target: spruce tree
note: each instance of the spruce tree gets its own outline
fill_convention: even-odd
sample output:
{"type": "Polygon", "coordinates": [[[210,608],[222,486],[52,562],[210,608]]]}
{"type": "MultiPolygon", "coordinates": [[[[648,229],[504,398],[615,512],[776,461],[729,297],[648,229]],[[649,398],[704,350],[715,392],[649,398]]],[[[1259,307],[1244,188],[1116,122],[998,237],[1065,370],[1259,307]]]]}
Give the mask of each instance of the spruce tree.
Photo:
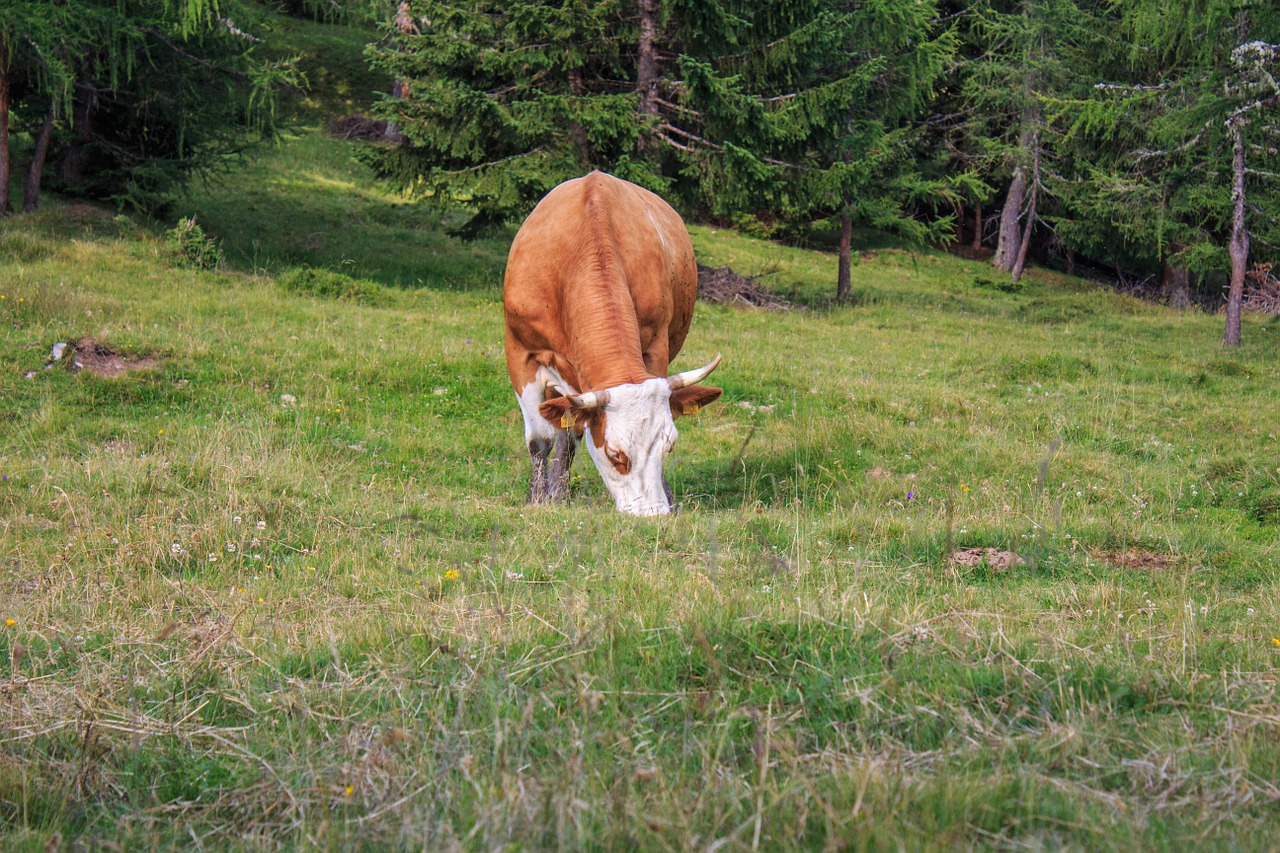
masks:
{"type": "Polygon", "coordinates": [[[1280,92],[1274,83],[1280,70],[1280,19],[1274,6],[1218,0],[1172,6],[1147,0],[1127,4],[1117,23],[1117,43],[1124,46],[1117,59],[1096,70],[1099,78],[1092,97],[1068,105],[1075,118],[1071,131],[1093,151],[1092,171],[1075,187],[1071,229],[1073,238],[1101,249],[1106,231],[1118,232],[1124,242],[1120,252],[1139,261],[1160,265],[1171,305],[1186,303],[1190,279],[1229,275],[1225,344],[1239,345],[1239,312],[1252,235],[1273,248],[1280,242],[1280,229],[1271,211],[1280,199],[1275,182],[1280,121],[1280,92]]]}
{"type": "Polygon", "coordinates": [[[844,226],[839,295],[848,295],[848,233],[854,221],[915,236],[934,232],[908,210],[913,200],[939,191],[914,171],[915,118],[921,113],[954,45],[951,35],[936,28],[933,2],[852,4],[830,0],[612,0],[594,4],[581,0],[454,3],[420,0],[412,3],[413,33],[394,28],[373,54],[373,62],[406,83],[402,96],[385,100],[381,112],[405,136],[405,142],[367,155],[383,176],[443,203],[463,199],[476,213],[464,229],[468,234],[520,215],[555,184],[592,168],[604,168],[711,216],[771,222],[806,222],[835,216],[844,226]]]}
{"type": "Polygon", "coordinates": [[[52,181],[65,191],[90,197],[113,198],[156,212],[179,182],[196,169],[210,168],[221,158],[242,148],[248,139],[270,130],[276,89],[299,79],[289,63],[258,59],[261,40],[246,29],[261,10],[247,2],[198,0],[176,4],[128,0],[33,3],[0,0],[0,96],[17,88],[23,96],[12,103],[0,97],[0,170],[8,169],[8,115],[20,116],[33,131],[33,151],[24,192],[24,210],[35,209],[47,159],[56,166],[52,181]]]}
{"type": "Polygon", "coordinates": [[[956,160],[972,168],[985,182],[1003,191],[993,264],[1016,280],[1022,275],[1037,226],[1053,225],[1056,194],[1055,177],[1071,173],[1075,167],[1071,151],[1059,144],[1059,130],[1045,113],[1046,101],[1068,97],[1092,83],[1078,73],[1084,57],[1091,55],[1105,30],[1093,5],[1064,0],[975,0],[962,17],[966,57],[961,70],[962,99],[968,116],[950,135],[956,160]]]}

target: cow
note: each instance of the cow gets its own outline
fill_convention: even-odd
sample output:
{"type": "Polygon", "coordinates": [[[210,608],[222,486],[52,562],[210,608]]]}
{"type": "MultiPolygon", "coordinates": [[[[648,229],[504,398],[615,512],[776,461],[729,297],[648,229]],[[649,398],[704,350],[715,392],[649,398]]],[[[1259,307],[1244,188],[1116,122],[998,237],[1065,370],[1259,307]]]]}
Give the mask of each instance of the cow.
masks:
{"type": "Polygon", "coordinates": [[[687,338],[695,300],[697,277],[691,240],[680,216],[656,194],[600,171],[555,186],[527,217],[512,242],[504,280],[505,349],[510,379],[522,413],[532,470],[528,502],[549,503],[567,500],[569,472],[578,442],[582,439],[619,511],[642,516],[669,514],[674,499],[663,475],[663,462],[678,437],[673,420],[718,400],[723,389],[697,385],[719,365],[720,356],[700,368],[668,377],[668,366],[687,338]]]}

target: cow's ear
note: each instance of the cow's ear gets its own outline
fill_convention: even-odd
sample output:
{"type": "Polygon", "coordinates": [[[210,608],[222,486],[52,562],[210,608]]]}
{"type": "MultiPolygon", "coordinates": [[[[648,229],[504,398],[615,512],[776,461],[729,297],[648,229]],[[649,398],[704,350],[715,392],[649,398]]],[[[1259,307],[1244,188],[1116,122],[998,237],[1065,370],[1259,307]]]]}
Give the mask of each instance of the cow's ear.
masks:
{"type": "Polygon", "coordinates": [[[700,409],[716,401],[723,394],[722,389],[708,386],[693,385],[673,391],[669,401],[673,417],[678,417],[694,414],[700,409]]]}
{"type": "Polygon", "coordinates": [[[566,396],[560,396],[548,400],[542,403],[539,408],[540,414],[555,427],[559,429],[568,429],[573,428],[578,434],[582,431],[588,411],[574,408],[566,396]]]}

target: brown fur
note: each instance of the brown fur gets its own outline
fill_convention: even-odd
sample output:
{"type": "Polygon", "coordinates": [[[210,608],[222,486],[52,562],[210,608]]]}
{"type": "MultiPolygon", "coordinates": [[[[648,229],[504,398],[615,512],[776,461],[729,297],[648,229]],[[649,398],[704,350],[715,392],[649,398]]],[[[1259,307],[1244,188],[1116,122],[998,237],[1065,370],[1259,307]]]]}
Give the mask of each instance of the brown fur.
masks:
{"type": "Polygon", "coordinates": [[[534,380],[539,364],[555,367],[575,389],[585,392],[667,375],[669,362],[680,351],[689,330],[696,293],[697,275],[692,246],[681,217],[652,192],[599,171],[557,186],[535,208],[517,234],[510,250],[504,284],[505,344],[509,374],[517,394],[534,380]]]}

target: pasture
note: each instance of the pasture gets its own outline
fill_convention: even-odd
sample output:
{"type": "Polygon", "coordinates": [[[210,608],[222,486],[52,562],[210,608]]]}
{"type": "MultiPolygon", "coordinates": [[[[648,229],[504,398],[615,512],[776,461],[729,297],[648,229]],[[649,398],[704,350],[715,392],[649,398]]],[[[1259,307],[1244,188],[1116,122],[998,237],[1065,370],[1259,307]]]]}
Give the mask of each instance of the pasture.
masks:
{"type": "Polygon", "coordinates": [[[1041,269],[1010,290],[989,267],[933,251],[867,245],[854,271],[855,304],[831,306],[835,257],[813,248],[781,247],[701,225],[691,228],[700,262],[755,274],[805,307],[783,313],[700,305],[678,370],[722,354],[723,401],[686,420],[667,470],[682,511],[658,520],[618,516],[587,458],[578,458],[571,506],[526,508],[527,453],[502,359],[501,270],[510,233],[468,244],[446,235],[447,218],[381,192],[344,142],[303,130],[187,203],[227,252],[220,270],[188,269],[157,230],[92,206],[51,203],[36,217],[4,222],[0,242],[0,847],[11,850],[171,848],[480,849],[1275,849],[1280,846],[1280,358],[1280,322],[1248,316],[1241,350],[1222,351],[1220,317],[1173,312],[1041,269]],[[109,378],[46,363],[53,343],[89,339],[153,365],[109,378]],[[347,274],[319,286],[303,264],[347,274]]]}

